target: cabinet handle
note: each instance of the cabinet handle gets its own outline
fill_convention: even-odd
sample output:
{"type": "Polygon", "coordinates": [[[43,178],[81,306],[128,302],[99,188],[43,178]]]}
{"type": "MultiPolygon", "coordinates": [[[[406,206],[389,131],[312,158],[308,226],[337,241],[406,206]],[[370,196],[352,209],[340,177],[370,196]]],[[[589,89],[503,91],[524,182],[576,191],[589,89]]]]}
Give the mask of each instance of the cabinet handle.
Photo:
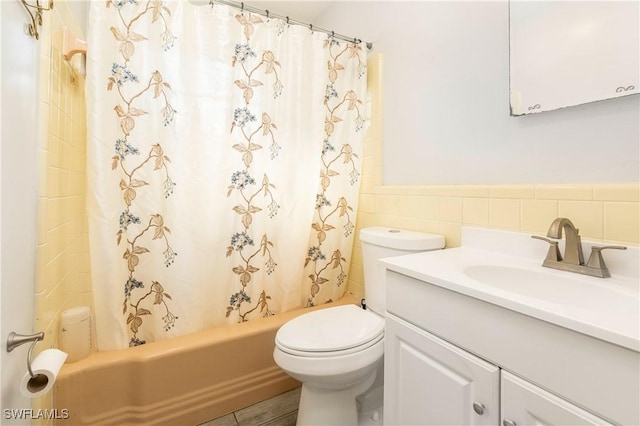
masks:
{"type": "Polygon", "coordinates": [[[509,419],[504,419],[502,423],[503,426],[517,426],[517,424],[516,422],[509,419]]]}
{"type": "Polygon", "coordinates": [[[484,414],[485,407],[482,403],[476,402],[473,403],[473,408],[476,414],[480,415],[484,414]]]}

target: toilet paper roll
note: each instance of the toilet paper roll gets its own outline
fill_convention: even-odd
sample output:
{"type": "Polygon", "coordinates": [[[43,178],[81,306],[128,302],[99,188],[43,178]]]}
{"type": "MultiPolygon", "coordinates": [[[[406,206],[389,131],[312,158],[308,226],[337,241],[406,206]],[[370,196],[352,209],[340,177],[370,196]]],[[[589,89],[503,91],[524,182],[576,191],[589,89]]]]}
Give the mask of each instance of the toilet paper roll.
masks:
{"type": "Polygon", "coordinates": [[[27,370],[20,384],[20,390],[23,396],[29,398],[36,398],[46,393],[52,388],[61,367],[64,363],[67,357],[66,353],[57,349],[47,349],[40,353],[30,365],[35,377],[31,377],[27,370]]]}

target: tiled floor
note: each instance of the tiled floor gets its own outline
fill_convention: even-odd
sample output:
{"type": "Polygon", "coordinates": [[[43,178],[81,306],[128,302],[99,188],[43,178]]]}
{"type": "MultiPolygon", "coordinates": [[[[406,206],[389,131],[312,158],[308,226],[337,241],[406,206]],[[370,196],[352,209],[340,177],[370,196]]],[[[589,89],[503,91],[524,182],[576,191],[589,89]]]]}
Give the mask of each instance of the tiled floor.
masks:
{"type": "Polygon", "coordinates": [[[227,415],[202,424],[201,426],[295,426],[297,418],[297,412],[300,396],[300,387],[290,391],[261,402],[255,404],[227,415]]]}

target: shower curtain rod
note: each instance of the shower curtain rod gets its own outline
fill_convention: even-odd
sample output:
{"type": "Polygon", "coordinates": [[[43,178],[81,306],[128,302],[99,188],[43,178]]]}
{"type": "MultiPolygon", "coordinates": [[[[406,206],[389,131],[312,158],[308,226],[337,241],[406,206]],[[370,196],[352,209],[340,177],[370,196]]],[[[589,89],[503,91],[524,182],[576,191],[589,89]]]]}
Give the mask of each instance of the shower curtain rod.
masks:
{"type": "MultiPolygon", "coordinates": [[[[357,44],[364,43],[359,38],[350,38],[341,34],[338,34],[332,31],[316,27],[311,24],[307,24],[297,20],[291,19],[287,16],[283,16],[278,14],[270,13],[269,10],[265,10],[246,5],[242,2],[231,1],[227,0],[210,0],[210,4],[213,8],[214,3],[219,3],[253,13],[256,13],[269,18],[271,17],[284,20],[289,24],[293,24],[307,27],[312,31],[316,31],[323,32],[330,35],[334,38],[357,44]]],[[[369,50],[373,49],[373,44],[370,42],[364,42],[365,46],[369,50]]]]}

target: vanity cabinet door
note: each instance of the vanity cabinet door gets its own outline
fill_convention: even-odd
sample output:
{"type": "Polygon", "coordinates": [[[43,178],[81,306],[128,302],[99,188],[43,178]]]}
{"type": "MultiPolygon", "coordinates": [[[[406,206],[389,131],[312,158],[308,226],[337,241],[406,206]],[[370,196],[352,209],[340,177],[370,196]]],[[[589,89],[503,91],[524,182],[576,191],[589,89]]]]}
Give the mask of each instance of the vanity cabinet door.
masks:
{"type": "Polygon", "coordinates": [[[538,387],[533,384],[503,370],[501,380],[501,396],[502,426],[544,425],[560,425],[564,426],[577,425],[612,425],[608,422],[586,411],[581,408],[538,387]]]}
{"type": "Polygon", "coordinates": [[[384,425],[496,425],[499,420],[499,368],[451,344],[392,315],[387,313],[385,333],[385,362],[384,425]]]}

